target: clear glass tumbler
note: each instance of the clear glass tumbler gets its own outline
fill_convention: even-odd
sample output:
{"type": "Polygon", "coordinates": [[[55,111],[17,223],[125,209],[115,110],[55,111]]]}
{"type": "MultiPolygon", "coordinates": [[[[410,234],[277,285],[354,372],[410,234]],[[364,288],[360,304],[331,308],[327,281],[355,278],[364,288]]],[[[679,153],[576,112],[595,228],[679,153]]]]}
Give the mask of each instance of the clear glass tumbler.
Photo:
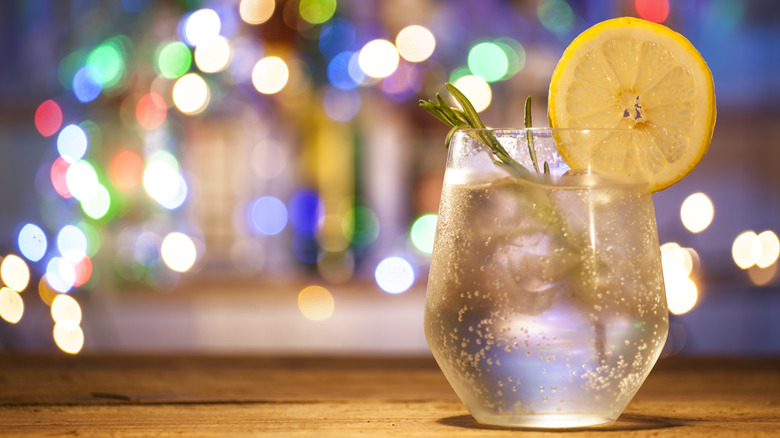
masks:
{"type": "Polygon", "coordinates": [[[668,329],[668,314],[653,203],[648,184],[636,179],[595,174],[587,169],[569,169],[557,152],[556,143],[577,142],[585,148],[626,136],[626,131],[557,129],[467,130],[456,132],[451,139],[426,297],[425,336],[440,368],[473,417],[480,423],[503,426],[555,428],[588,426],[613,422],[621,414],[649,373],[664,346],[668,329]],[[511,156],[529,171],[508,171],[479,139],[491,134],[511,156]],[[530,157],[529,144],[536,155],[536,166],[530,157]]]}

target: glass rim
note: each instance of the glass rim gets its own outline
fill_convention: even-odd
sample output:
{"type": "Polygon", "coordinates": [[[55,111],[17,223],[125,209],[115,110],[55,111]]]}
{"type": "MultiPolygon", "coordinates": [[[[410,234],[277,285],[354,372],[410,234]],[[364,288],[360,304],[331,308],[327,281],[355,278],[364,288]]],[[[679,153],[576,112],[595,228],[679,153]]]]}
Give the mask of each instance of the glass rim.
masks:
{"type": "Polygon", "coordinates": [[[591,131],[596,132],[609,132],[613,131],[618,132],[623,132],[636,131],[636,128],[624,127],[534,127],[494,128],[487,127],[483,128],[460,128],[455,131],[458,132],[504,132],[508,133],[517,132],[525,132],[529,131],[536,132],[554,132],[558,131],[563,132],[581,132],[586,133],[591,131]]]}

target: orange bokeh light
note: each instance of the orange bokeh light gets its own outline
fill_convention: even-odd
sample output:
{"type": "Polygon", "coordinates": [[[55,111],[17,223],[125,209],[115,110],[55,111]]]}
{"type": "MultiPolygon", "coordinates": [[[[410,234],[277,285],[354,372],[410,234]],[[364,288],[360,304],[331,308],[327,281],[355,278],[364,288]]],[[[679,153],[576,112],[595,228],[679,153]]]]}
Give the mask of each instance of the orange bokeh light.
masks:
{"type": "Polygon", "coordinates": [[[136,117],[140,125],[147,130],[152,130],[157,128],[165,121],[167,114],[167,107],[165,101],[158,93],[151,92],[144,95],[140,98],[136,107],[136,117]]]}
{"type": "Polygon", "coordinates": [[[121,190],[129,190],[134,188],[142,182],[144,166],[143,161],[139,155],[134,151],[125,149],[115,155],[110,164],[110,177],[114,185],[121,190]]]}

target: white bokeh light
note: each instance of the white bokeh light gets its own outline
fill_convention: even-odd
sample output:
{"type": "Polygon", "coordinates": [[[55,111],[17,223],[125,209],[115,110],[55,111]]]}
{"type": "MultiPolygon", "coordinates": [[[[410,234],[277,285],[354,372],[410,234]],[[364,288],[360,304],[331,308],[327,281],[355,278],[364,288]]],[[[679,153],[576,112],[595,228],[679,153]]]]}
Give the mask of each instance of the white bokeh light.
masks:
{"type": "Polygon", "coordinates": [[[433,54],[436,44],[435,38],[431,31],[422,26],[416,25],[410,25],[401,30],[396,38],[396,46],[401,57],[411,62],[421,62],[427,59],[433,54]]]}
{"type": "Polygon", "coordinates": [[[197,66],[200,70],[206,73],[213,73],[221,71],[227,67],[231,58],[231,49],[229,41],[225,38],[221,36],[217,36],[208,42],[198,46],[194,52],[194,59],[197,66]]]}
{"type": "Polygon", "coordinates": [[[168,266],[173,270],[179,272],[184,272],[189,270],[195,262],[197,257],[197,252],[195,244],[189,236],[179,232],[172,232],[163,239],[161,247],[161,255],[164,262],[168,266]]]}
{"type": "Polygon", "coordinates": [[[211,40],[219,35],[221,28],[221,21],[217,12],[211,9],[200,9],[187,16],[184,28],[184,36],[190,46],[196,47],[210,42],[211,40]]]}
{"type": "Polygon", "coordinates": [[[381,261],[377,266],[375,270],[375,279],[380,288],[386,292],[396,294],[404,292],[410,288],[414,282],[415,276],[414,271],[410,263],[404,259],[399,257],[388,257],[381,261]]]}
{"type": "Polygon", "coordinates": [[[189,73],[178,79],[174,85],[172,92],[173,101],[176,107],[182,112],[186,114],[197,114],[203,111],[206,107],[210,99],[210,90],[208,85],[203,78],[194,73],[189,73]]]}
{"type": "Polygon", "coordinates": [[[683,225],[690,231],[694,233],[698,233],[706,229],[712,222],[714,215],[714,207],[712,202],[708,196],[700,192],[688,196],[684,201],[681,206],[680,214],[683,225]]]}
{"type": "Polygon", "coordinates": [[[277,93],[283,89],[289,80],[289,70],[286,63],[280,57],[271,56],[264,58],[257,62],[252,71],[252,83],[259,92],[265,94],[273,94],[277,93]]]}
{"type": "Polygon", "coordinates": [[[358,57],[358,62],[361,69],[366,75],[375,78],[384,78],[392,74],[398,66],[400,56],[395,46],[389,41],[382,39],[378,39],[368,42],[360,51],[358,57]]]}
{"type": "Polygon", "coordinates": [[[492,92],[489,84],[483,78],[473,75],[466,75],[456,80],[454,86],[460,90],[471,102],[477,112],[480,112],[488,108],[492,100],[492,92]]]}

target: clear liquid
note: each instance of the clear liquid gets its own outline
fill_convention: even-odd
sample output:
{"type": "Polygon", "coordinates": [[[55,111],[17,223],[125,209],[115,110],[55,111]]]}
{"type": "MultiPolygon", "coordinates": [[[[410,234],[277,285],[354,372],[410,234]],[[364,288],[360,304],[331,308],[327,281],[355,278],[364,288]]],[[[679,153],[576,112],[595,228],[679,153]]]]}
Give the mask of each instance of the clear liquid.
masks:
{"type": "Polygon", "coordinates": [[[536,427],[572,427],[612,422],[624,409],[651,370],[666,340],[668,318],[651,193],[639,186],[548,187],[517,179],[505,178],[494,182],[479,184],[444,184],[426,300],[425,331],[431,350],[446,377],[477,421],[490,424],[536,427]]]}

